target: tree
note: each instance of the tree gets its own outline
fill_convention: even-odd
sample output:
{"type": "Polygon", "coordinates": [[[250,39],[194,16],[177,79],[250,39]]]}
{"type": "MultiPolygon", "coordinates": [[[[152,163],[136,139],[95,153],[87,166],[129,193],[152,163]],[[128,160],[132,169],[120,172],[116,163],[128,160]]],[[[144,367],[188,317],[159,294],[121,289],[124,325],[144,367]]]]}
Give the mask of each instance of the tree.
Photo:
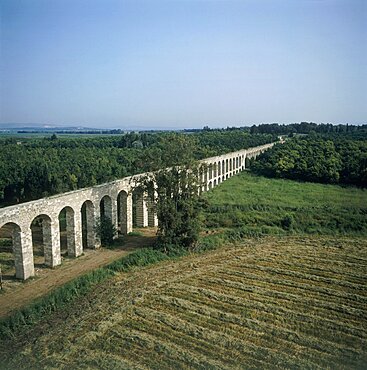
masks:
{"type": "Polygon", "coordinates": [[[95,231],[96,235],[100,238],[102,246],[103,246],[107,247],[112,245],[113,241],[114,238],[117,233],[117,231],[114,225],[109,217],[103,216],[100,218],[98,218],[95,227],[95,231]]]}
{"type": "Polygon", "coordinates": [[[167,251],[167,249],[179,247],[187,249],[192,249],[196,246],[199,236],[200,225],[199,218],[201,203],[199,192],[201,185],[199,163],[195,159],[193,154],[197,151],[195,140],[190,137],[181,135],[171,134],[162,139],[159,146],[151,149],[145,157],[145,161],[147,169],[154,170],[140,179],[137,185],[143,188],[146,193],[154,200],[155,208],[158,220],[158,245],[167,251]]]}

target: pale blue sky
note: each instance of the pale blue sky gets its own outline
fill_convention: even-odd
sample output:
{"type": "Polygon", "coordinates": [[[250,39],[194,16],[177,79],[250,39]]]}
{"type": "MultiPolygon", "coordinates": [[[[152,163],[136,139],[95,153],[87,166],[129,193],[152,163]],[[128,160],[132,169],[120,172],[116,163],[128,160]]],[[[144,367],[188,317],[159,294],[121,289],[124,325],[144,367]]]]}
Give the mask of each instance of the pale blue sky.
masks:
{"type": "Polygon", "coordinates": [[[82,125],[92,127],[188,127],[243,125],[276,122],[286,123],[304,121],[360,124],[367,122],[367,0],[247,0],[239,1],[81,0],[0,0],[1,24],[1,51],[0,122],[35,122],[45,124],[82,125]]]}

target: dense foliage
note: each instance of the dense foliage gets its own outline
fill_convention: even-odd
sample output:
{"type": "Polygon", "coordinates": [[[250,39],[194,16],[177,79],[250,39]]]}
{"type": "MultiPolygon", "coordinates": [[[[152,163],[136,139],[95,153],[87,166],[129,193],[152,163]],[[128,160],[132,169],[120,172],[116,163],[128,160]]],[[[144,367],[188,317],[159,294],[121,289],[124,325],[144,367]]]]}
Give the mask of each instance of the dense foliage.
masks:
{"type": "MultiPolygon", "coordinates": [[[[55,134],[51,138],[37,139],[0,139],[0,204],[7,205],[36,199],[55,194],[99,184],[148,170],[146,163],[146,149],[161,148],[167,134],[130,133],[123,135],[89,138],[58,138],[55,134]]],[[[208,156],[263,144],[270,142],[275,138],[271,135],[252,135],[241,130],[233,131],[218,131],[196,133],[189,136],[197,143],[197,148],[193,154],[196,158],[203,158],[208,156]]]]}
{"type": "Polygon", "coordinates": [[[115,227],[110,218],[106,216],[102,216],[102,217],[97,219],[95,227],[95,232],[98,237],[99,237],[102,246],[108,247],[112,245],[115,237],[117,235],[117,231],[115,227]]]}
{"type": "Polygon", "coordinates": [[[360,125],[360,126],[345,124],[334,125],[330,123],[324,124],[318,124],[311,122],[300,122],[302,123],[282,124],[277,123],[269,124],[265,124],[255,125],[251,126],[250,131],[252,133],[262,133],[282,135],[295,134],[309,134],[313,133],[328,134],[345,134],[353,136],[364,135],[364,137],[367,133],[367,125],[360,125]]]}
{"type": "Polygon", "coordinates": [[[353,140],[345,136],[330,136],[310,135],[305,137],[297,137],[292,139],[281,145],[276,145],[271,149],[261,155],[252,167],[255,172],[267,176],[285,178],[326,183],[332,183],[353,184],[359,186],[367,186],[367,140],[353,140]]]}
{"type": "Polygon", "coordinates": [[[201,200],[199,194],[199,190],[201,186],[198,163],[193,154],[198,151],[195,139],[189,136],[177,135],[169,135],[161,142],[159,147],[151,148],[146,154],[146,163],[147,167],[154,171],[149,173],[143,177],[138,185],[143,190],[152,198],[152,203],[154,203],[158,220],[158,234],[157,246],[165,250],[181,248],[188,249],[195,247],[199,238],[200,224],[199,219],[199,215],[201,207],[201,200]]]}

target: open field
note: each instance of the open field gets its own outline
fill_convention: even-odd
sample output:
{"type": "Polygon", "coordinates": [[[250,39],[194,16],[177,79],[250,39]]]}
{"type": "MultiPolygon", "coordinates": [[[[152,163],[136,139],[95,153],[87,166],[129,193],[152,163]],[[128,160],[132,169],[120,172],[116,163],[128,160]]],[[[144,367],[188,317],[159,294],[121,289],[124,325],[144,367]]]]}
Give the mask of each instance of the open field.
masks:
{"type": "Polygon", "coordinates": [[[354,187],[348,187],[311,183],[305,183],[281,179],[271,179],[246,173],[242,173],[227,181],[205,195],[209,202],[209,206],[205,214],[205,224],[208,229],[225,228],[242,228],[244,235],[253,233],[270,234],[298,233],[306,234],[367,236],[367,190],[354,187]]]}
{"type": "Polygon", "coordinates": [[[367,367],[367,258],[366,191],[355,188],[295,182],[287,180],[271,180],[245,173],[234,177],[207,194],[208,208],[203,215],[210,237],[218,237],[224,245],[214,250],[116,274],[85,295],[78,297],[66,307],[44,317],[41,322],[14,333],[14,338],[0,341],[0,369],[92,368],[99,369],[245,368],[272,369],[296,368],[307,369],[361,369],[367,367]]]}
{"type": "Polygon", "coordinates": [[[192,255],[176,261],[163,262],[145,269],[120,274],[99,286],[94,292],[76,301],[66,310],[50,317],[11,341],[1,343],[1,351],[6,354],[6,360],[2,357],[2,368],[148,368],[254,368],[268,369],[281,368],[361,368],[367,365],[367,245],[364,239],[320,237],[288,237],[269,237],[245,242],[198,255],[192,255]]]}

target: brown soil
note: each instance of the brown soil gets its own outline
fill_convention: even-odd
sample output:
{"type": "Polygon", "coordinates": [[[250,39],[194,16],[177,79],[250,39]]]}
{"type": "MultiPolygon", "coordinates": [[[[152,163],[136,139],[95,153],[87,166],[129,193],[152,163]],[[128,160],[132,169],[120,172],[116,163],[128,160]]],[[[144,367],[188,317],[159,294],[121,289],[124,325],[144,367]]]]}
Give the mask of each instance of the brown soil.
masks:
{"type": "Polygon", "coordinates": [[[35,277],[24,282],[6,276],[6,278],[3,282],[3,290],[0,294],[0,317],[4,317],[10,314],[14,310],[18,309],[30,303],[35,299],[41,297],[55,288],[64,284],[73,279],[90,271],[103,266],[132,252],[133,250],[151,245],[154,241],[155,237],[155,229],[151,228],[137,230],[143,234],[140,236],[127,236],[123,244],[113,249],[100,248],[96,250],[84,250],[84,254],[76,259],[63,258],[61,265],[54,269],[47,268],[42,266],[35,261],[35,277]]]}

